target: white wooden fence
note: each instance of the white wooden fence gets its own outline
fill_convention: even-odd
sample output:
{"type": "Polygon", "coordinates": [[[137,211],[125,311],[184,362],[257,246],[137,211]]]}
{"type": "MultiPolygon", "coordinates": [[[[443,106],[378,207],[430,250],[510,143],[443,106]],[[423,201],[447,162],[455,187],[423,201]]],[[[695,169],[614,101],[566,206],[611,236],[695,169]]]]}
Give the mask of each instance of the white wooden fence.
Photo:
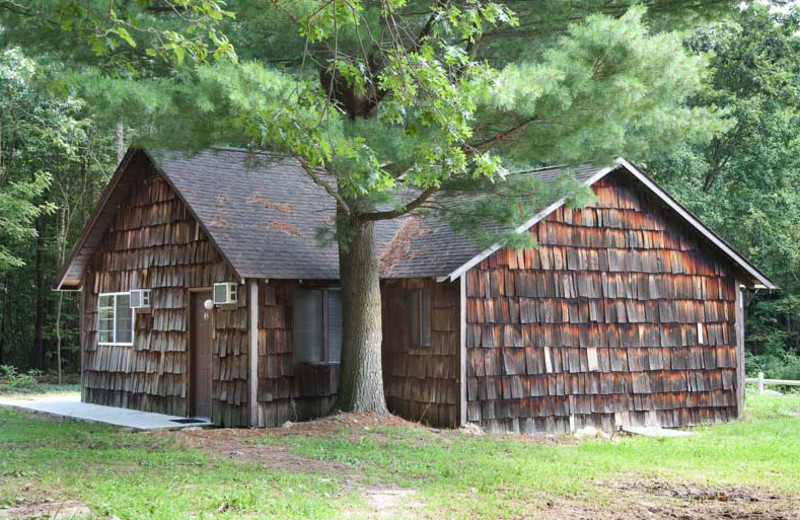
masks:
{"type": "Polygon", "coordinates": [[[764,379],[764,372],[759,372],[758,378],[746,378],[745,381],[747,383],[754,383],[758,385],[758,393],[763,394],[766,385],[781,386],[800,386],[800,380],[792,380],[770,379],[764,379]]]}

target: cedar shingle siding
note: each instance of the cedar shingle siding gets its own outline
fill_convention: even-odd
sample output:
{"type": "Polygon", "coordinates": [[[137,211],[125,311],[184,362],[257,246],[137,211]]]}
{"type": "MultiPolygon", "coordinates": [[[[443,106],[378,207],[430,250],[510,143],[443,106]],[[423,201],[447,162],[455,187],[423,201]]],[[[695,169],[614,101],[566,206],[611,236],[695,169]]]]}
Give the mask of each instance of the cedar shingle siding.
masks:
{"type": "Polygon", "coordinates": [[[293,291],[299,287],[330,287],[336,285],[328,282],[315,282],[300,284],[295,281],[276,281],[259,284],[259,321],[258,414],[257,426],[279,426],[287,421],[307,420],[322,416],[329,412],[334,403],[338,384],[339,364],[297,364],[293,360],[292,317],[293,291]]]}
{"type": "Polygon", "coordinates": [[[612,174],[594,185],[598,201],[582,210],[560,208],[530,230],[540,247],[523,251],[499,250],[467,273],[467,379],[468,419],[490,429],[556,433],[591,424],[609,430],[622,423],[680,426],[725,420],[736,415],[736,281],[726,267],[684,226],[620,174],[612,174]],[[702,343],[698,337],[698,322],[705,332],[702,343]],[[590,357],[598,363],[590,368],[590,357]]]}
{"type": "MultiPolygon", "coordinates": [[[[383,378],[388,407],[398,415],[444,428],[469,421],[492,430],[560,433],[591,424],[609,431],[621,424],[651,424],[669,427],[720,421],[738,416],[743,376],[743,312],[739,285],[774,287],[761,273],[673,201],[638,170],[624,160],[613,168],[578,167],[571,174],[594,189],[598,200],[581,210],[562,206],[528,225],[538,247],[522,251],[481,247],[430,214],[376,224],[376,245],[381,256],[383,315],[383,378]],[[430,316],[420,316],[415,323],[430,322],[430,347],[412,339],[410,294],[424,288],[430,295],[430,316]]],[[[163,154],[159,164],[144,150],[129,150],[58,279],[58,288],[83,288],[82,352],[82,399],[87,402],[178,415],[190,415],[190,292],[221,282],[237,282],[239,303],[212,309],[212,421],[225,426],[271,426],[323,416],[334,407],[339,377],[338,363],[298,363],[293,354],[293,292],[299,288],[330,288],[338,285],[337,248],[316,242],[317,230],[333,226],[336,205],[290,158],[232,149],[208,150],[193,156],[163,154]],[[152,309],[136,312],[134,345],[98,345],[98,293],[151,289],[152,309]],[[257,347],[257,363],[251,364],[250,341],[257,347]],[[250,288],[257,289],[257,301],[249,302],[250,288]]],[[[533,171],[542,182],[552,182],[565,172],[561,167],[533,171]]]]}
{"type": "Polygon", "coordinates": [[[451,282],[438,283],[434,280],[416,278],[403,280],[388,280],[382,285],[383,343],[382,353],[384,386],[388,406],[391,411],[406,418],[441,427],[454,427],[458,425],[459,388],[458,383],[459,349],[459,285],[451,282]],[[424,288],[431,290],[431,347],[413,347],[412,343],[409,312],[409,291],[424,288]]]}
{"type": "MultiPolygon", "coordinates": [[[[216,282],[235,280],[234,276],[186,208],[166,182],[142,160],[128,166],[136,171],[136,179],[93,256],[85,276],[82,375],[82,397],[85,402],[177,415],[187,415],[188,373],[189,288],[209,287],[216,282]],[[152,309],[150,313],[136,311],[134,346],[99,346],[97,339],[97,297],[98,293],[126,291],[141,288],[152,288],[152,309]]],[[[220,424],[238,425],[246,423],[247,329],[245,290],[240,290],[240,308],[219,311],[213,343],[213,420],[220,424]]]]}

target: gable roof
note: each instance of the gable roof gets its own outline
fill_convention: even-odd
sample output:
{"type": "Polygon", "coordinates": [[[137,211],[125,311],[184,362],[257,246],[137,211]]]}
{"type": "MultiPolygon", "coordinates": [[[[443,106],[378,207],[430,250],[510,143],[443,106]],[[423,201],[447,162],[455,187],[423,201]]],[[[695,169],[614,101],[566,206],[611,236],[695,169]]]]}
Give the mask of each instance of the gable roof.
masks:
{"type": "Polygon", "coordinates": [[[204,151],[192,156],[174,152],[165,152],[155,156],[159,169],[207,229],[208,234],[241,278],[338,279],[338,255],[335,243],[320,244],[316,236],[319,229],[331,229],[334,223],[335,207],[330,196],[306,175],[297,161],[289,157],[264,153],[251,153],[237,149],[217,149],[204,151]]]}
{"type": "MultiPolygon", "coordinates": [[[[338,253],[335,243],[318,239],[319,230],[334,231],[335,201],[308,177],[296,160],[286,156],[231,148],[214,148],[191,155],[175,152],[149,153],[140,149],[129,150],[103,194],[56,283],[57,289],[78,288],[92,254],[110,225],[134,177],[132,165],[142,160],[151,163],[173,188],[239,278],[307,279],[338,279],[338,253]]],[[[381,256],[381,271],[384,278],[430,277],[454,280],[498,249],[499,245],[483,250],[471,239],[457,232],[434,215],[413,216],[375,223],[376,245],[381,256]]],[[[531,172],[544,182],[554,182],[568,171],[579,181],[589,186],[616,169],[624,168],[700,233],[744,274],[753,286],[775,287],[768,279],[639,170],[622,158],[612,167],[583,166],[569,169],[561,167],[545,168],[531,172]]],[[[566,202],[561,198],[516,230],[523,233],[566,202]]]]}
{"type": "MultiPolygon", "coordinates": [[[[583,184],[590,186],[612,172],[623,170],[631,175],[661,201],[668,208],[673,211],[685,222],[702,236],[737,268],[744,276],[742,281],[747,283],[749,287],[775,289],[775,285],[759,270],[738,253],[723,239],[712,230],[703,224],[697,217],[668,194],[638,168],[622,157],[615,159],[616,166],[600,169],[585,179],[583,184]]],[[[474,256],[447,275],[439,278],[452,280],[456,279],[493,253],[500,249],[501,245],[495,244],[474,256]]],[[[517,228],[517,232],[525,232],[544,219],[554,211],[565,204],[566,200],[562,198],[551,205],[528,221],[517,228]]]]}
{"type": "MultiPolygon", "coordinates": [[[[311,279],[339,279],[338,252],[335,242],[317,240],[319,229],[333,230],[335,218],[335,203],[331,197],[308,177],[296,160],[282,155],[231,148],[208,149],[192,155],[179,152],[159,151],[150,152],[132,147],[125,156],[101,197],[55,284],[56,289],[78,288],[93,253],[111,224],[117,209],[122,203],[141,165],[154,168],[165,179],[198,222],[234,272],[240,278],[311,279]]],[[[378,247],[389,241],[401,222],[384,222],[376,228],[378,247]]]]}
{"type": "MultiPolygon", "coordinates": [[[[396,278],[426,276],[444,278],[455,280],[458,276],[449,277],[450,273],[461,272],[460,268],[482,253],[482,248],[467,237],[457,232],[447,223],[433,216],[416,219],[413,232],[405,236],[399,236],[395,240],[406,240],[404,255],[400,254],[398,260],[386,260],[387,265],[383,268],[385,277],[396,278]]],[[[551,167],[534,170],[529,173],[545,183],[557,182],[566,174],[572,175],[575,180],[585,184],[600,172],[608,169],[590,165],[584,165],[575,168],[551,167]]],[[[520,232],[530,226],[522,226],[516,229],[520,232]]],[[[557,207],[544,210],[548,213],[557,207]]],[[[492,252],[500,248],[496,245],[492,252]]]]}

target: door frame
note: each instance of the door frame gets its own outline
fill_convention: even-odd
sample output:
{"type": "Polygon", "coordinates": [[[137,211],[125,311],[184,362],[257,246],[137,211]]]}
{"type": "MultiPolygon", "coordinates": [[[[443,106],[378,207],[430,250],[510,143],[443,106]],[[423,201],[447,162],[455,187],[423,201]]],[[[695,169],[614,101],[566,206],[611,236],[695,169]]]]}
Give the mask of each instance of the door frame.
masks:
{"type": "MultiPolygon", "coordinates": [[[[186,409],[187,417],[196,417],[195,387],[194,383],[195,375],[195,362],[196,360],[194,344],[194,304],[199,293],[208,292],[213,299],[213,287],[199,287],[187,289],[188,299],[188,305],[187,310],[188,314],[187,321],[188,325],[187,344],[188,363],[187,370],[187,397],[188,401],[186,409]]],[[[210,383],[209,390],[213,396],[213,376],[210,383]]],[[[211,400],[211,415],[213,416],[213,398],[211,400]]],[[[208,341],[213,341],[213,330],[212,337],[208,341]]],[[[213,343],[211,346],[213,356],[213,343]]]]}

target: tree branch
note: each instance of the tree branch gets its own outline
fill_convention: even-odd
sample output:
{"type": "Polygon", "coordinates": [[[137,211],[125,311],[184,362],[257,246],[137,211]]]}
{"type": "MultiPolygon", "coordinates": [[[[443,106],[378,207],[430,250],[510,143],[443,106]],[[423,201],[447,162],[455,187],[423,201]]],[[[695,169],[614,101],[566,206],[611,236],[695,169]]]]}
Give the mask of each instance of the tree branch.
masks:
{"type": "Polygon", "coordinates": [[[539,120],[539,116],[534,116],[520,122],[513,126],[488,138],[482,140],[472,145],[469,145],[469,148],[477,150],[503,140],[528,125],[539,120]]]}
{"type": "Polygon", "coordinates": [[[0,0],[0,10],[5,10],[29,16],[33,16],[35,14],[31,11],[30,7],[19,4],[10,0],[0,0]]]}
{"type": "Polygon", "coordinates": [[[309,164],[307,160],[301,157],[296,157],[306,174],[311,178],[313,182],[321,187],[330,195],[334,198],[347,215],[351,215],[352,212],[349,206],[342,196],[328,183],[323,180],[314,170],[309,164]]]}
{"type": "Polygon", "coordinates": [[[391,210],[374,212],[359,214],[358,218],[363,221],[374,222],[374,221],[394,219],[409,213],[423,205],[438,189],[432,187],[426,189],[416,198],[407,204],[398,208],[391,210]]]}

